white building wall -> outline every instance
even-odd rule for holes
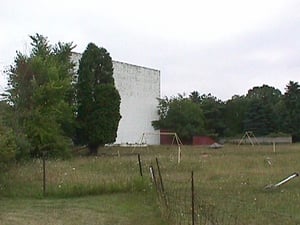
[[[120,113],[122,117],[119,123],[116,140],[115,144],[121,144],[128,143],[130,144],[139,143],[142,137],[143,133],[150,133],[154,135],[145,135],[145,137],[147,144],[156,145],[160,144],[160,140],[159,131],[154,130],[151,124],[153,120],[158,120],[159,118],[157,114],[158,99],[160,96],[160,71],[153,69],[116,61],[113,61],[114,72],[113,76],[115,81],[115,85],[120,94],[121,98]],[[72,57],[73,61],[77,64],[77,66],[82,54],[75,53]]]

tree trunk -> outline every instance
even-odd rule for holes
[[[89,150],[89,154],[92,155],[97,155],[98,153],[98,149],[99,145],[95,144],[89,144],[88,146]]]

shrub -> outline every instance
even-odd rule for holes
[[[0,169],[2,166],[2,168],[6,166],[7,164],[15,159],[16,151],[16,145],[14,136],[12,130],[2,125],[0,125]]]

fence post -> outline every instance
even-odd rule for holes
[[[192,206],[191,204],[192,214],[192,225],[195,225],[195,201],[194,197],[195,199],[194,186],[194,175],[192,170],[191,175],[191,194],[192,202],[191,200]]]
[[[46,194],[46,152],[43,152],[42,158],[43,162],[43,196],[47,195]]]
[[[158,158],[156,158],[157,167],[158,169],[158,173],[160,180],[160,184],[162,195],[166,208],[169,209],[168,205],[168,201],[167,196],[165,192],[165,190],[162,177],[159,165]]]
[[[156,178],[153,166],[151,164],[150,166],[149,170],[150,168],[150,173],[153,181],[155,185],[156,190],[158,191],[157,182],[156,183]]]
[[[180,164],[181,160],[181,149],[179,144],[178,149],[178,164]]]
[[[162,193],[164,193],[164,187],[161,173],[158,161],[158,158],[156,158],[156,162],[158,171],[159,178],[160,180],[160,184]]]
[[[141,161],[140,154],[138,154],[138,160],[140,173],[141,177],[143,177],[142,166]]]

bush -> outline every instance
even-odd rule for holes
[[[3,167],[1,168],[5,167],[9,162],[15,161],[16,149],[17,148],[14,136],[12,130],[2,125],[0,125],[0,168]]]

